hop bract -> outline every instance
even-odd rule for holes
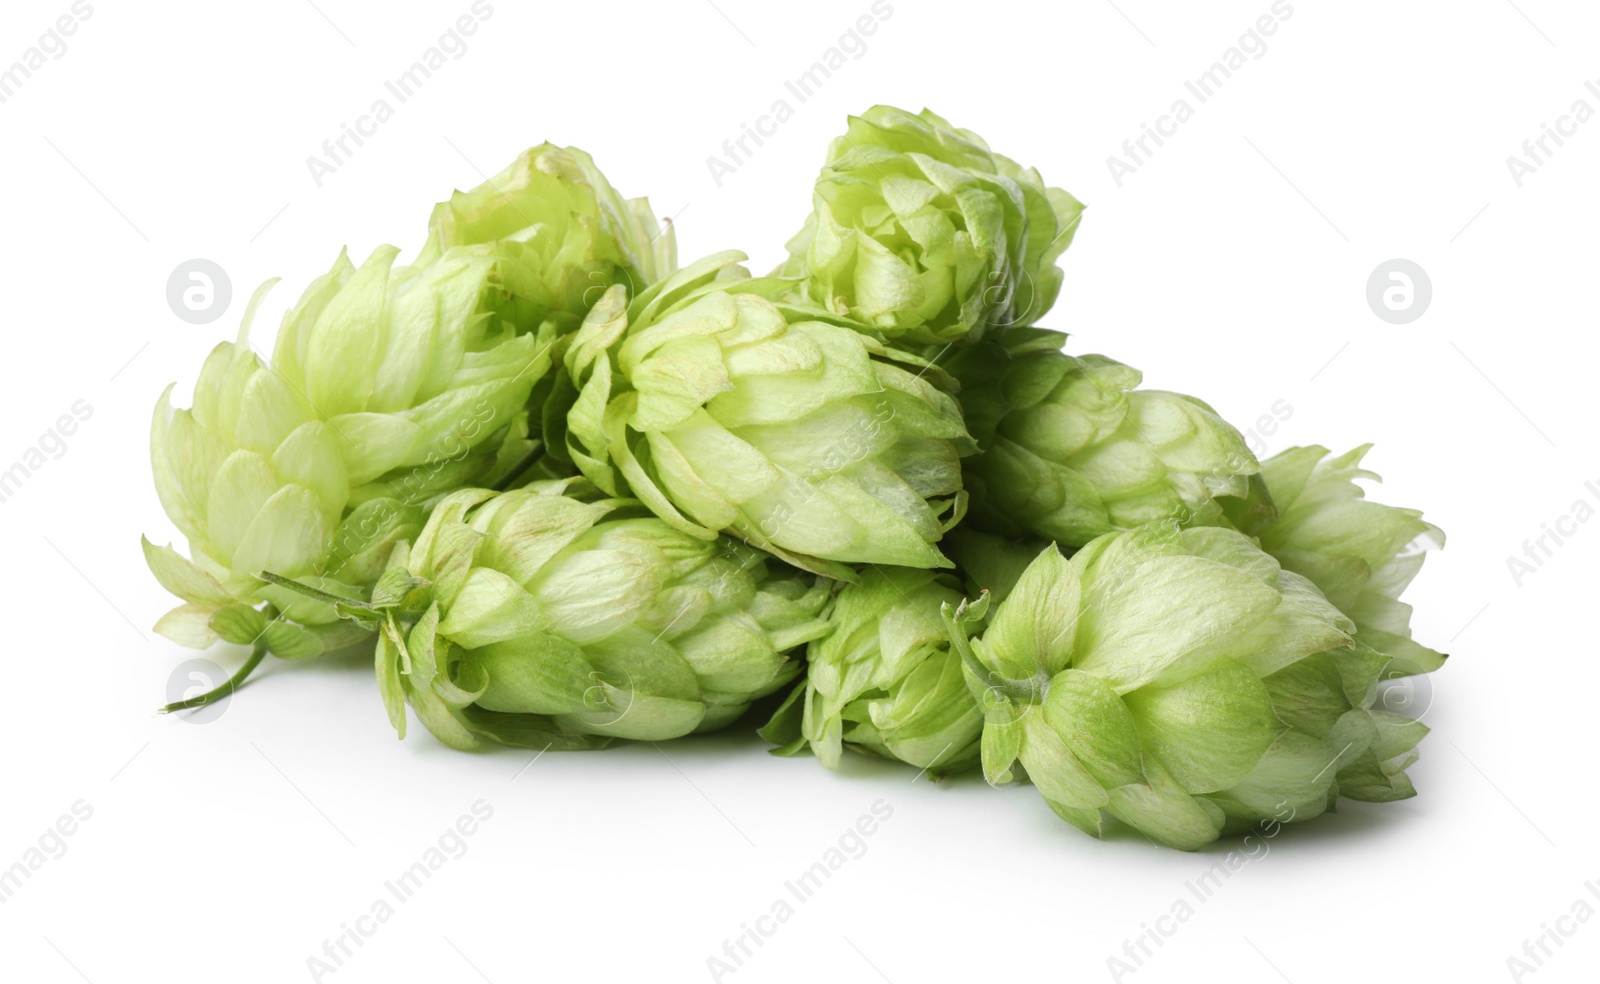
[[[1420,511],[1389,506],[1366,499],[1357,479],[1381,480],[1377,474],[1359,467],[1371,444],[1335,457],[1321,446],[1289,448],[1263,463],[1263,471],[1279,517],[1260,533],[1262,546],[1286,568],[1308,578],[1355,623],[1359,640],[1394,657],[1388,672],[1396,676],[1430,672],[1444,664],[1445,655],[1413,641],[1410,625],[1411,606],[1398,599],[1425,561],[1424,545],[1444,545],[1444,532],[1422,519]]]
[[[976,765],[983,714],[967,689],[961,659],[954,653],[940,617],[942,608],[963,600],[952,575],[904,568],[868,568],[857,583],[841,587],[828,618],[832,632],[808,646],[806,677],[762,733],[782,745],[779,754],[794,754],[809,746],[824,765],[837,768],[844,745],[898,759],[939,776]]]
[[[853,580],[848,563],[949,567],[935,543],[961,517],[961,455],[972,450],[956,401],[934,382],[949,383],[939,370],[815,309],[774,302],[766,295],[784,290],[782,281],[739,279],[731,266],[743,253],[712,256],[628,301],[620,286],[602,297],[566,353],[566,368],[582,392],[568,418],[568,452],[579,468],[608,494],[634,495],[676,528],[709,540],[723,530],[805,569]]]
[[[1013,329],[1001,337],[962,350],[949,366],[962,384],[960,397],[968,424],[983,452],[965,462],[964,479],[971,496],[971,522],[983,529],[1015,536],[1031,535],[1076,548],[1101,535],[1164,519],[1178,519],[1185,525],[1220,525],[1253,508],[1251,478],[1260,468],[1241,434],[1201,401],[1177,394],[1140,388],[1140,371],[1100,355],[1074,357],[1059,351],[1064,336],[1048,330]]]
[[[587,502],[566,494],[571,482],[540,482],[508,493],[465,490],[443,498],[413,546],[398,548],[375,604],[390,605],[378,646],[376,671],[393,721],[404,735],[404,700],[433,734],[454,747],[474,747],[482,739],[541,748],[593,746],[613,737],[660,740],[723,727],[737,718],[755,698],[774,692],[795,677],[801,667],[790,651],[829,630],[819,616],[829,589],[815,577],[770,567],[761,554],[728,539],[705,540],[685,534],[626,501]]]
[[[1305,579],[1284,569],[1237,531],[1217,528],[1180,529],[1174,521],[1098,538],[1068,561],[1052,548],[1039,555],[966,654],[971,688],[986,708],[981,757],[991,783],[1009,780],[1018,761],[1057,814],[1090,833],[1100,833],[1102,810],[1164,844],[1194,850],[1227,831],[1310,819],[1330,809],[1339,795],[1368,800],[1398,799],[1414,792],[1404,773],[1426,728],[1418,722],[1371,708],[1388,657],[1352,640],[1354,626]],[[950,621],[958,646],[969,642],[959,614]]]
[[[336,595],[362,597],[382,570],[392,543],[416,534],[428,499],[475,481],[491,481],[496,470],[527,452],[526,407],[531,386],[550,370],[550,338],[518,333],[483,309],[493,262],[482,249],[451,250],[423,267],[393,267],[397,249],[383,246],[358,269],[342,254],[330,271],[312,284],[283,321],[270,367],[257,356],[248,339],[251,322],[267,288],[256,293],[237,341],[217,346],[202,369],[191,410],[173,410],[167,392],[157,404],[150,447],[157,488],[168,515],[189,540],[192,564],[170,549],[145,548],[158,580],[188,603],[161,621],[160,631],[187,645],[206,646],[220,634],[214,615],[228,607],[271,601],[294,623],[331,626],[339,620],[331,607],[257,580],[262,570],[316,584]],[[250,642],[250,619],[222,637]]]
[[[788,246],[790,257],[779,273],[800,279],[803,294],[818,305],[910,343],[946,344],[1000,325],[1031,324],[1052,307],[1063,279],[1055,261],[1072,241],[1083,206],[1067,192],[1045,186],[1038,173],[990,151],[982,139],[926,110],[919,114],[879,105],[850,121],[846,133],[834,141],[814,191],[814,210]]]

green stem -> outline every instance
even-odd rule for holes
[[[205,706],[228,696],[242,684],[245,680],[264,659],[268,651],[266,640],[263,636],[255,641],[250,657],[226,682],[209,692],[163,706],[158,713],[165,714]]]
[[[275,573],[263,570],[254,575],[259,579],[285,588],[314,599],[336,606],[340,605],[377,612],[381,609],[366,602],[329,593]]]
[[[1048,678],[1041,673],[1032,678],[1015,680],[1004,677],[989,668],[976,656],[965,628],[969,608],[976,607],[964,601],[952,612],[947,604],[941,612],[952,647],[963,662],[981,681],[998,693],[1016,703],[1033,704],[1041,701],[1048,686]],[[987,602],[989,594],[986,589],[980,597],[979,605]]]

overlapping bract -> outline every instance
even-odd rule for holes
[[[377,671],[393,723],[404,735],[404,700],[433,734],[454,747],[473,748],[482,739],[533,747],[591,747],[613,737],[660,740],[723,727],[739,716],[752,700],[781,688],[801,670],[790,651],[828,630],[819,617],[829,589],[814,577],[781,570],[757,552],[724,538],[708,541],[684,533],[624,501],[586,501],[570,494],[570,482],[540,482],[508,493],[465,490],[443,498],[413,546],[397,550],[380,603],[390,606],[378,644]]]
[[[809,746],[824,765],[837,768],[844,745],[907,762],[937,777],[976,765],[983,715],[967,691],[961,658],[954,653],[940,618],[942,606],[959,604],[963,597],[952,575],[907,568],[869,568],[858,583],[841,587],[827,620],[831,633],[808,646],[806,676],[762,733],[782,746],[780,754],[794,754]]]
[[[850,121],[846,133],[834,141],[814,190],[814,210],[788,246],[790,257],[778,273],[799,279],[802,294],[817,305],[908,343],[942,345],[997,327],[1032,324],[1050,308],[1060,291],[1063,275],[1054,262],[1070,246],[1083,206],[1066,191],[1045,186],[1038,173],[992,151],[974,132],[956,128],[929,110],[914,114],[888,106],[876,106]]]
[[[1240,433],[1199,400],[1177,394],[1139,388],[1139,371],[1100,355],[1070,356],[1059,350],[1065,336],[1043,329],[1012,329],[999,338],[965,348],[950,365],[962,385],[960,397],[966,420],[983,453],[964,462],[964,481],[971,497],[971,521],[980,528],[1011,535],[1033,535],[1076,548],[1105,533],[1164,519],[1177,519],[1185,525],[1221,525],[1228,521],[1221,498],[1245,501],[1259,466]]]
[[[782,282],[741,279],[733,266],[744,254],[728,253],[707,258],[641,294],[629,305],[621,288],[613,288],[599,301],[566,353],[566,368],[582,392],[568,419],[568,452],[580,470],[609,494],[632,494],[677,528],[708,539],[724,530],[803,568],[847,580],[855,577],[848,564],[887,564],[920,567],[950,566],[935,545],[963,508],[959,458],[972,448],[954,398],[934,384],[943,373],[820,311],[768,299]]]
[[[1443,546],[1445,534],[1415,510],[1389,506],[1366,499],[1356,479],[1382,480],[1359,464],[1372,445],[1364,445],[1337,457],[1321,446],[1289,448],[1263,463],[1262,470],[1279,516],[1260,533],[1262,546],[1286,568],[1307,577],[1355,624],[1359,640],[1394,657],[1388,672],[1396,676],[1430,672],[1444,664],[1445,655],[1413,641],[1410,625],[1412,607],[1398,599],[1422,567],[1425,545]]]
[[[1354,626],[1304,578],[1285,570],[1241,533],[1223,528],[1180,529],[1173,521],[1097,538],[1069,561],[1052,549],[1041,554],[970,646],[968,669],[972,691],[984,703],[983,764],[990,782],[1010,780],[1018,761],[1058,815],[1098,836],[1103,810],[1163,844],[1196,849],[1227,831],[1309,819],[1329,809],[1340,795],[1367,800],[1397,799],[1413,793],[1404,773],[1426,728],[1419,722],[1371,708],[1387,657],[1353,640]],[[954,641],[969,645],[960,616],[951,620]]]

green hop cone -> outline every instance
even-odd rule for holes
[[[145,543],[146,560],[162,585],[186,602],[159,622],[158,630],[182,644],[203,647],[220,638],[247,643],[260,633],[259,622],[237,609],[269,601],[293,624],[327,627],[326,643],[346,642],[352,633],[331,606],[257,579],[262,570],[310,583],[333,595],[362,598],[382,571],[393,543],[418,533],[428,500],[463,485],[489,481],[527,451],[526,405],[532,384],[550,371],[550,339],[516,332],[484,311],[492,263],[482,250],[452,250],[424,267],[393,267],[396,249],[383,246],[358,269],[342,254],[329,272],[313,283],[283,321],[270,367],[252,349],[247,333],[270,284],[253,297],[236,342],[217,345],[201,370],[191,410],[173,409],[168,388],[156,406],[151,439],[152,467],[164,510],[189,541],[190,557]],[[272,644],[278,655],[314,655],[302,639]]]
[[[969,426],[983,453],[964,462],[964,480],[971,496],[971,522],[981,529],[1014,537],[1028,535],[1076,548],[1103,534],[1165,519],[1178,519],[1184,525],[1223,525],[1258,506],[1248,499],[1261,490],[1251,480],[1260,468],[1241,434],[1202,402],[1188,396],[1139,388],[1140,371],[1100,355],[1071,356],[1059,351],[1065,336],[1049,330],[1019,328],[959,351],[948,367],[961,383],[961,401]]]
[[[848,564],[949,567],[935,543],[960,518],[963,505],[959,457],[972,450],[957,404],[939,385],[951,385],[941,371],[817,310],[768,299],[786,287],[781,281],[740,279],[736,275],[740,252],[709,257],[628,301],[621,287],[613,287],[596,306],[566,352],[565,366],[582,393],[568,416],[567,452],[584,474],[609,495],[634,495],[676,528],[708,540],[725,531],[802,568],[849,581],[855,577]]]
[[[535,332],[548,321],[560,335],[575,331],[589,309],[612,284],[625,284],[631,294],[673,272],[676,266],[675,236],[670,223],[659,224],[645,198],[623,199],[584,151],[545,143],[526,151],[502,172],[471,191],[459,192],[435,207],[418,266],[426,266],[455,247],[484,245],[494,260],[494,281],[502,293],[496,300],[496,314],[522,331]]]
[[[254,574],[263,569],[283,570],[334,591],[358,593],[367,573],[380,569],[389,546],[421,529],[421,510],[385,500],[357,515],[350,513],[350,475],[336,447],[338,438],[329,423],[307,408],[286,380],[265,366],[249,347],[248,331],[267,290],[265,285],[250,302],[237,342],[219,344],[205,361],[189,411],[171,407],[171,385],[157,403],[152,426],[151,453],[156,489],[167,515],[188,540],[190,557],[143,540],[146,562],[162,586],[185,602],[159,619],[155,630],[183,646],[206,648],[220,639],[251,644],[262,632],[260,613],[253,608],[271,592]],[[331,608],[298,602],[288,607],[299,622],[335,636],[347,635]],[[272,647],[282,656],[291,648],[280,638]]]
[[[473,748],[483,739],[527,747],[592,748],[614,738],[661,740],[721,728],[739,717],[753,700],[776,691],[795,677],[801,667],[790,652],[829,630],[819,615],[828,598],[827,582],[771,565],[757,552],[728,539],[705,540],[682,533],[625,500],[583,501],[571,495],[569,481],[540,482],[505,493],[466,489],[443,498],[413,546],[399,545],[369,607],[353,613],[382,625],[376,655],[378,680],[394,726],[405,736],[405,702],[434,736],[455,748]]]
[[[952,575],[908,568],[872,568],[863,572],[860,582],[841,588],[827,619],[833,631],[808,646],[806,677],[780,708],[762,734],[782,746],[778,754],[795,754],[809,746],[826,767],[837,768],[844,745],[908,763],[939,777],[977,764],[982,714],[967,689],[960,657],[953,652],[941,619],[941,607],[960,603],[962,596]]]
[[[1359,467],[1371,444],[1336,457],[1320,446],[1289,448],[1263,463],[1263,474],[1279,512],[1277,520],[1260,532],[1261,545],[1285,567],[1311,580],[1355,624],[1359,640],[1394,657],[1388,672],[1395,676],[1430,672],[1442,666],[1447,656],[1413,641],[1410,627],[1411,607],[1398,598],[1417,574],[1426,556],[1418,544],[1444,545],[1444,532],[1422,519],[1420,511],[1389,506],[1366,499],[1357,479],[1381,480],[1377,474]]]
[[[987,601],[953,612],[948,622],[986,716],[981,749],[986,777],[997,783],[1016,777],[1018,762],[1058,815],[1099,836],[1103,811],[1170,847],[1195,850],[1226,832],[1311,819],[1331,808],[1338,797],[1387,801],[1415,794],[1404,772],[1427,728],[1418,722],[1372,708],[1387,657],[1351,639],[1355,627],[1304,578],[1285,570],[1237,531],[1164,522],[1098,538],[1067,561],[1053,548],[1040,553],[978,638],[969,639],[966,623]]]
[[[275,344],[273,368],[336,433],[338,450],[349,470],[353,502],[401,493],[416,501],[485,480],[520,444],[502,429],[518,426],[531,387],[550,371],[552,340],[549,334],[522,334],[484,308],[494,296],[491,258],[481,249],[454,250],[426,266],[393,267],[398,250],[383,246],[358,269],[342,254],[330,272],[314,282],[285,320]]]
[[[800,280],[802,293],[816,304],[912,344],[941,345],[981,334],[991,327],[1033,323],[1053,305],[1063,281],[1055,260],[1070,246],[1083,206],[1067,192],[1045,186],[1038,173],[991,151],[978,135],[955,127],[930,111],[914,114],[888,106],[876,106],[851,120],[846,133],[834,141],[814,190],[814,210],[788,246],[790,258],[777,272]]]

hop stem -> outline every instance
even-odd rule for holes
[[[366,602],[326,592],[270,571],[263,570],[254,575],[259,579],[285,588],[334,606],[347,606],[352,608],[375,612],[379,611],[378,607]]]
[[[165,714],[206,706],[229,695],[242,684],[267,655],[268,649],[265,637],[260,637],[255,642],[250,656],[246,661],[225,683],[203,694],[163,706],[158,713]]]
[[[1049,680],[1042,672],[1029,679],[1013,680],[1005,677],[987,667],[973,651],[966,627],[968,621],[981,621],[990,601],[990,593],[985,589],[976,602],[965,600],[953,609],[948,603],[943,606],[941,613],[952,648],[970,671],[993,691],[1013,702],[1030,704],[1039,702],[1048,688]]]

